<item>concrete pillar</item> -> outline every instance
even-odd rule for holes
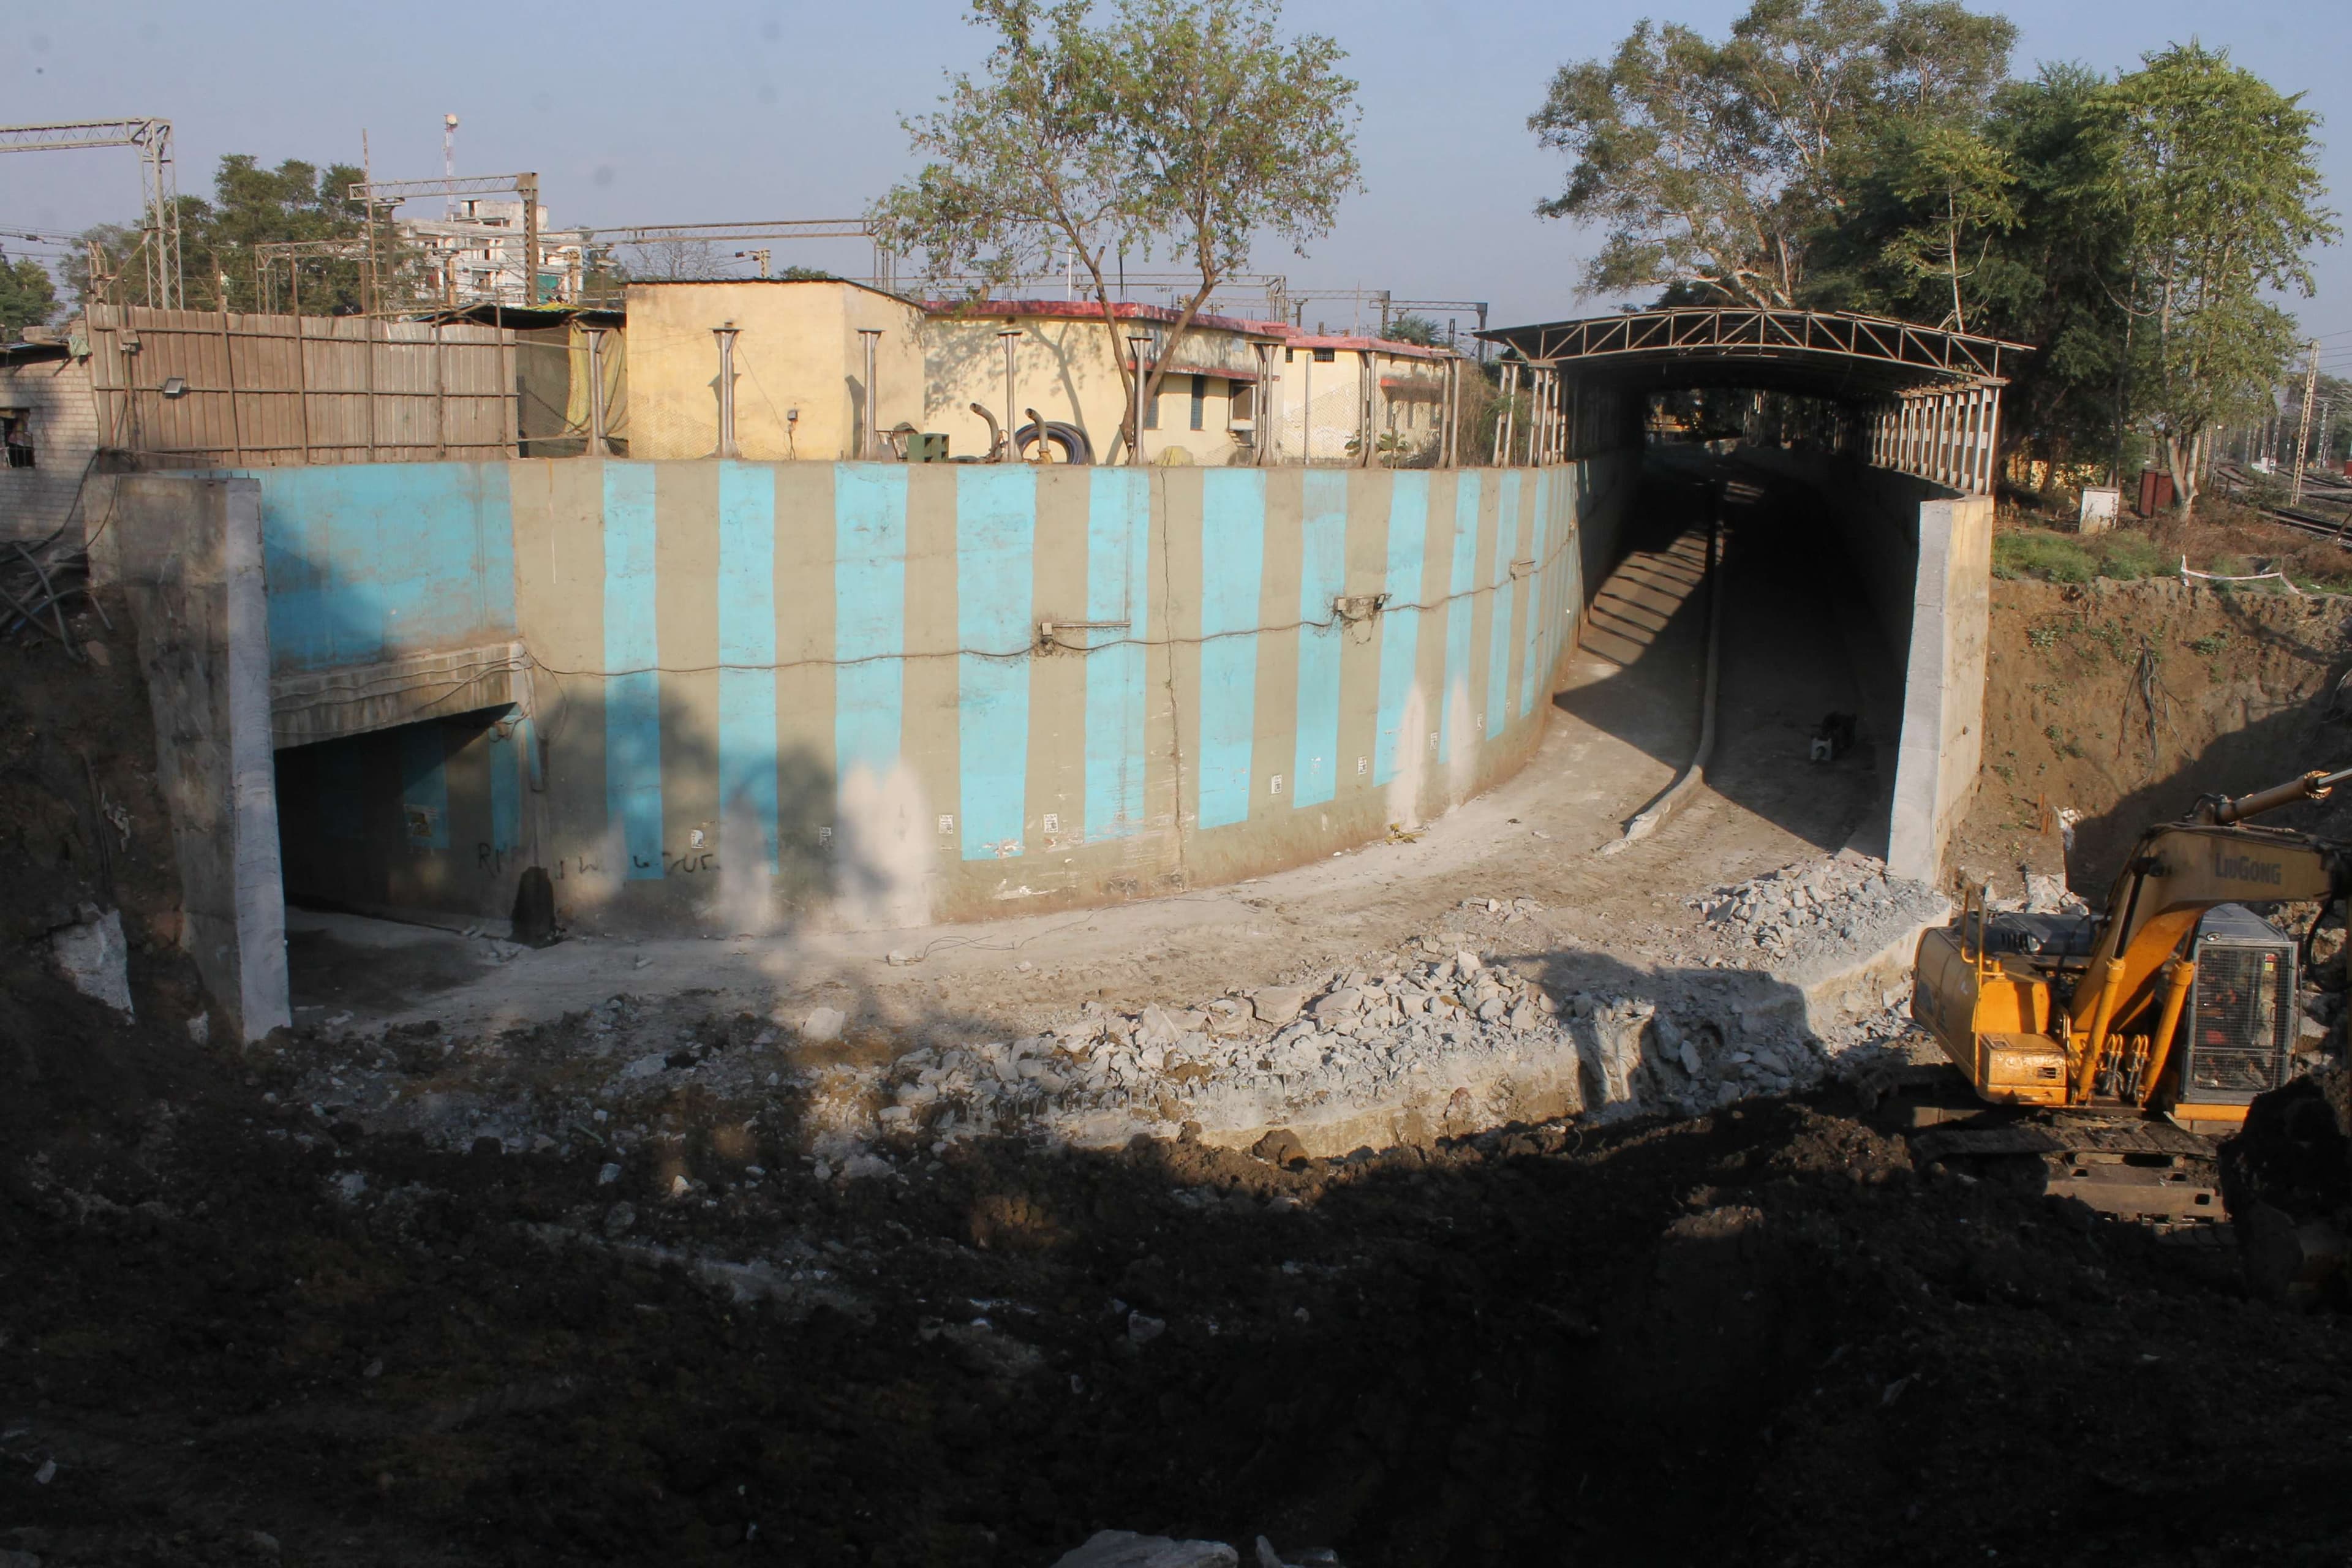
[[[1933,883],[1940,878],[1944,851],[1971,802],[1981,760],[1985,677],[1988,647],[1992,500],[1988,495],[1922,501],[1918,510],[1919,542],[1906,663],[1905,704],[1889,826],[1889,870],[1898,875]]]
[[[118,579],[129,605],[154,720],[159,781],[169,808],[183,889],[183,940],[231,1038],[251,1042],[290,1022],[271,724],[270,651],[262,567],[260,486],[256,479],[142,475],[112,479],[110,538],[102,567]]]

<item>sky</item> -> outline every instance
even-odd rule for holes
[[[204,194],[222,153],[359,162],[363,131],[379,178],[438,175],[442,115],[457,112],[460,173],[537,172],[555,226],[711,222],[853,215],[910,167],[900,119],[933,105],[947,71],[974,67],[986,48],[961,0],[900,0],[887,6],[755,0],[671,6],[574,0],[563,4],[345,5],[328,0],[220,0],[204,6],[81,0],[20,17],[0,62],[0,119],[14,124],[138,113],[173,121],[183,191]],[[1537,147],[1525,124],[1559,64],[1605,54],[1645,14],[1721,36],[1747,0],[1670,0],[1633,8],[1549,0],[1288,0],[1288,25],[1337,37],[1362,89],[1359,148],[1368,185],[1307,257],[1263,250],[1256,265],[1288,276],[1294,289],[1390,289],[1397,297],[1491,300],[1496,325],[1612,309],[1616,300],[1579,300],[1574,279],[1594,237],[1532,212],[1563,180],[1565,161]],[[2110,72],[2169,42],[2199,37],[2319,111],[2332,205],[2352,190],[2352,41],[2316,7],[2277,0],[2015,0],[2004,8],[2021,31],[2013,69],[2073,59]],[[0,156],[0,229],[67,232],[134,214],[140,198],[136,153],[120,150]],[[2317,296],[2287,300],[2333,372],[2352,375],[2352,247],[2338,245],[2313,258]],[[776,259],[863,272],[864,247],[780,253]],[[1355,307],[1333,301],[1307,310],[1338,325]]]

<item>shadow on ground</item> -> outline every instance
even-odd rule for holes
[[[286,1100],[306,1052],[381,1056],[422,1082],[446,1068],[446,1042],[424,1027],[365,1044],[205,1059],[204,1080],[161,1111],[133,1098],[0,1115],[9,1152],[0,1169],[0,1546],[58,1563],[232,1563],[265,1551],[300,1563],[813,1563],[1042,1564],[1104,1526],[1337,1550],[1349,1564],[1684,1563],[2336,1562],[2352,1541],[2352,1499],[2336,1484],[2352,1393],[2352,1352],[2339,1328],[2243,1300],[2223,1254],[2186,1253],[1991,1186],[1923,1182],[1904,1149],[1846,1100],[1763,1100],[1689,1121],[1520,1126],[1439,1145],[1283,1164],[1180,1139],[1090,1153],[987,1139],[933,1154],[911,1137],[878,1145],[858,1179],[815,1175],[789,1093],[752,1115],[680,1088],[643,1144],[607,1160],[584,1095],[570,1151],[447,1152]],[[555,1026],[482,1043],[481,1061],[522,1066],[567,1047]],[[698,1018],[672,1004],[703,1051],[749,1050],[758,1019]],[[87,1051],[117,1025],[61,1000],[49,1051]]]

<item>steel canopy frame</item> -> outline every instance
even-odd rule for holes
[[[148,211],[146,254],[149,303],[173,309],[183,304],[180,227],[171,121],[152,117],[128,117],[118,119],[0,127],[0,152],[60,151],[131,146],[142,153],[143,195]]]
[[[2030,352],[2030,345],[1854,313],[1744,307],[1679,307],[1503,329],[1478,334],[1535,361],[1587,361],[1631,358],[1659,359],[1830,355],[1919,373],[1908,379],[1914,385],[1950,377],[1971,383],[2007,380],[2004,360]]]
[[[1833,444],[1848,455],[1969,492],[1989,493],[1993,486],[2001,386],[2029,345],[1888,319],[1843,312],[1724,306],[1671,308],[1510,328],[1478,334],[1516,353],[1536,395],[1536,422],[1562,403],[1562,383],[1573,379],[1622,389],[1747,385],[1846,403],[1851,410]],[[1532,429],[1529,446],[1542,450]]]

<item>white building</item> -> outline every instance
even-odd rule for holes
[[[544,205],[538,212],[540,254],[535,289],[526,285],[523,253],[526,240],[523,203],[519,199],[465,198],[454,218],[398,220],[401,234],[423,254],[427,296],[453,307],[489,304],[525,306],[573,301],[581,295],[584,268],[584,235],[579,230],[550,231]]]

